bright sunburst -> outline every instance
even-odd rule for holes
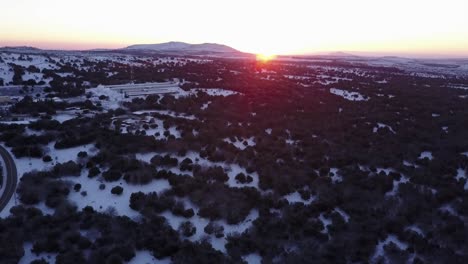
[[[257,54],[257,60],[265,62],[272,60],[276,58],[276,55],[272,54],[267,54],[261,53],[263,54]]]

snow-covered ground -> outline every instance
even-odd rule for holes
[[[405,160],[403,162],[404,167],[405,166],[417,168],[419,167],[419,166],[415,164]]]
[[[31,158],[27,157],[23,158],[15,158],[15,163],[17,168],[18,178],[18,182],[19,182],[24,173],[30,172],[35,170],[39,171],[51,169],[55,164],[60,163],[64,163],[70,161],[70,160],[75,161],[77,158],[77,154],[81,151],[86,151],[90,155],[96,153],[97,149],[95,149],[93,144],[91,144],[65,149],[55,149],[54,146],[55,142],[50,142],[44,149],[46,155],[50,155],[52,159],[52,162],[45,162],[41,159],[37,158]],[[12,198],[6,206],[0,213],[0,217],[4,218],[10,214],[9,210],[18,203],[17,199],[16,192]],[[34,206],[40,209],[45,213],[51,213],[51,209],[42,204]],[[7,147],[2,144],[10,153],[14,157],[14,156],[11,152],[11,148]]]
[[[33,261],[42,259],[46,260],[49,264],[55,264],[56,260],[57,253],[41,253],[37,255],[31,251],[33,246],[32,243],[26,242],[23,246],[24,250],[24,254],[22,258],[19,260],[18,264],[29,264]]]
[[[468,182],[467,173],[465,169],[459,168],[457,170],[457,175],[455,177],[456,180],[459,181],[462,179],[466,180],[465,181],[464,189],[467,190],[468,190]]]
[[[142,111],[140,119],[136,117],[124,119],[120,119],[121,123],[119,127],[120,133],[125,134],[130,133],[134,133],[138,130],[140,131],[144,131],[146,135],[150,136],[154,136],[158,140],[162,140],[167,139],[167,137],[171,135],[177,138],[181,138],[181,132],[174,126],[169,127],[167,130],[164,127],[164,123],[161,119],[154,118],[149,115],[144,115]],[[111,126],[112,129],[118,129],[114,120]],[[164,133],[167,131],[169,135],[165,137]]]
[[[255,146],[254,136],[246,139],[240,138],[234,138],[237,140],[233,141],[229,138],[225,138],[224,141],[233,145],[237,148],[241,150],[243,150],[251,146]]]
[[[140,250],[142,251],[136,251],[135,256],[135,257],[131,259],[128,263],[129,264],[168,264],[172,263],[170,258],[169,257],[162,259],[161,260],[154,257],[150,251],[144,250]]]
[[[325,217],[323,213],[322,213],[319,215],[319,219],[322,223],[324,227],[324,231],[323,229],[322,233],[328,234],[328,226],[332,224],[332,220],[326,217]]]
[[[167,180],[154,180],[150,183],[145,185],[131,185],[122,180],[112,183],[104,182],[100,176],[92,178],[87,178],[88,170],[84,169],[80,177],[62,177],[62,179],[71,182],[73,185],[78,183],[81,184],[81,189],[77,192],[73,190],[69,194],[67,199],[76,204],[80,210],[88,205],[99,211],[119,215],[125,215],[135,219],[141,215],[129,207],[129,203],[130,197],[133,192],[142,192],[144,193],[155,192],[159,193],[172,187]],[[33,159],[27,158],[17,159],[18,171],[20,176],[24,173],[35,169],[40,170],[50,168],[55,164],[77,159],[78,152],[85,151],[92,155],[95,151],[93,144],[67,149],[57,150],[53,148],[54,142],[51,142],[46,148],[46,152],[52,157],[53,162],[49,163],[45,163],[40,159]],[[213,163],[200,157],[197,153],[188,153],[187,157],[204,166],[222,166],[226,168],[229,178],[228,185],[232,187],[253,186],[258,188],[258,175],[254,174],[249,174],[237,164]],[[197,227],[197,233],[189,239],[194,241],[198,241],[207,236],[215,249],[225,252],[226,237],[217,238],[212,235],[206,235],[203,228],[211,221],[196,215],[189,220]],[[253,209],[242,223],[235,225],[228,225],[225,220],[214,221],[218,224],[223,226],[225,235],[232,233],[241,233],[251,226],[253,221],[258,217],[258,211]],[[161,214],[176,231],[181,223],[188,220],[185,218],[176,216],[167,211]],[[137,255],[130,263],[144,263],[144,261],[149,261],[149,263],[159,263],[155,261],[149,252],[141,251]],[[248,184],[240,184],[235,181],[235,176],[240,172],[253,177],[254,181]],[[114,186],[122,186],[124,190],[121,195],[115,195],[110,192]],[[43,203],[36,206],[47,214],[53,213],[53,209],[47,208]],[[16,199],[12,199],[12,201],[6,210],[2,212],[2,217],[7,217],[9,208],[14,205]],[[23,259],[21,263],[29,263],[33,258],[32,254],[27,254]],[[152,155],[144,154],[146,155],[137,155],[138,158],[148,162]],[[198,213],[198,208],[189,201],[185,202]],[[170,259],[164,259],[161,263],[169,263]],[[99,188],[101,184],[105,184],[105,189],[102,190]],[[181,160],[186,157],[180,157]]]
[[[262,257],[257,253],[251,253],[251,254],[243,256],[242,259],[249,264],[261,264],[262,262]]]
[[[342,176],[338,174],[338,168],[330,168],[330,174],[332,182],[333,183],[338,183],[342,181],[343,180]]]
[[[408,226],[406,229],[406,230],[410,230],[424,237],[425,235],[424,231],[419,227],[415,225],[410,225],[412,226]]]
[[[392,127],[388,125],[381,123],[377,123],[377,126],[373,128],[373,133],[377,133],[379,129],[384,128],[388,128],[393,134],[397,134],[396,133]]]
[[[26,124],[26,125],[36,121],[40,119],[37,118],[28,117],[26,118],[22,118],[16,121],[0,121],[0,123],[5,124],[18,124],[18,125],[22,124]]]
[[[408,244],[400,240],[394,235],[388,235],[386,239],[382,241],[379,241],[379,242],[376,247],[374,254],[371,258],[371,262],[376,262],[377,258],[382,256],[383,257],[385,256],[384,247],[385,246],[389,245],[391,243],[395,244],[400,250],[405,250],[408,248]]]
[[[333,210],[336,212],[340,214],[344,220],[345,222],[349,222],[350,218],[349,214],[348,214],[343,210],[337,207]]]
[[[451,88],[456,89],[468,90],[468,86],[462,85],[450,85],[447,87]]]
[[[201,91],[206,93],[211,96],[222,96],[226,97],[227,96],[239,94],[238,92],[233,91],[220,88],[197,88],[199,89],[195,89],[195,91]]]
[[[58,114],[53,117],[53,119],[58,121],[58,122],[62,123],[69,120],[73,119],[77,117],[76,114],[66,113],[60,113],[62,114]]]
[[[142,115],[154,113],[158,113],[158,114],[170,116],[176,118],[181,118],[190,120],[194,120],[197,118],[193,115],[182,113],[178,113],[173,111],[163,110],[140,110],[142,111],[138,111],[132,112],[137,115]]]
[[[347,100],[352,101],[365,101],[370,100],[357,92],[351,92],[344,90],[333,88],[331,88],[329,92],[333,94],[342,97]]]
[[[305,80],[313,78],[313,76],[305,76],[289,75],[284,75],[285,78],[297,80]]]
[[[235,187],[239,188],[246,187],[253,187],[259,190],[258,184],[259,182],[259,177],[256,172],[248,173],[246,169],[237,164],[232,164],[224,162],[213,162],[201,157],[200,154],[192,151],[188,151],[185,156],[171,156],[178,159],[179,165],[186,157],[192,160],[194,164],[198,164],[202,167],[214,167],[218,166],[223,168],[227,174],[229,178],[226,184],[230,187]],[[149,163],[151,159],[154,155],[159,155],[163,156],[170,153],[158,153],[155,152],[151,153],[141,153],[136,155],[136,158],[141,161]],[[239,173],[243,173],[244,175],[252,177],[252,182],[248,183],[239,183],[235,178]],[[191,175],[191,172],[181,172],[177,167],[168,169],[174,173],[185,174]]]
[[[387,176],[392,172],[397,172],[392,168],[384,168],[378,167],[377,169],[376,167],[376,171],[379,175],[379,173],[384,172]]]
[[[428,151],[425,151],[421,153],[419,157],[419,159],[423,159],[428,158],[426,159],[432,160],[433,158],[432,152]]]
[[[99,87],[87,89],[86,92],[91,94],[91,96],[90,100],[94,103],[101,103],[104,109],[110,110],[111,109],[116,109],[120,107],[121,107],[121,103],[125,101],[130,101],[130,99],[129,98],[125,98],[124,94],[111,89],[107,88],[103,86],[97,86]],[[101,100],[99,98],[100,96],[104,96],[108,98],[109,99]]]
[[[386,195],[391,195],[389,196],[397,195],[399,187],[399,185],[405,183],[409,182],[409,178],[403,175],[402,175],[399,180],[393,180],[393,186],[392,190],[386,193]]]
[[[204,104],[201,106],[201,110],[207,110],[209,106],[209,105],[213,102],[209,101],[208,102]]]
[[[198,216],[198,208],[192,205],[194,207],[190,207],[194,210],[195,214],[192,218],[189,219],[175,215],[171,212],[167,211],[164,212],[160,215],[164,216],[174,230],[178,230],[179,226],[184,222],[189,221],[194,225],[196,229],[196,233],[187,239],[194,241],[200,241],[205,238],[208,238],[213,248],[220,251],[224,253],[226,252],[225,246],[227,242],[226,238],[228,234],[242,233],[252,226],[253,221],[258,218],[259,214],[257,210],[253,209],[245,219],[241,223],[234,225],[230,225],[224,220],[211,221],[217,224],[224,227],[224,237],[216,238],[214,234],[210,235],[204,232],[204,228],[210,223],[210,220],[202,217]]]
[[[130,197],[132,193],[137,192],[149,193],[153,192],[160,193],[171,188],[170,184],[167,180],[163,179],[154,180],[148,184],[144,185],[139,185],[127,184],[123,179],[113,183],[105,182],[100,177],[90,178],[87,177],[87,171],[79,177],[64,177],[63,180],[68,180],[73,183],[78,183],[82,186],[80,191],[76,192],[72,190],[67,198],[78,206],[78,209],[82,209],[87,206],[93,207],[96,211],[103,212],[111,212],[117,215],[124,215],[133,218],[140,216],[139,212],[132,210],[129,206]],[[120,195],[115,195],[111,193],[111,189],[116,186],[120,186],[123,187],[123,193]],[[105,184],[105,189],[100,191],[99,184]],[[86,192],[85,197],[80,193]]]
[[[296,191],[296,192],[291,193],[283,197],[290,203],[288,204],[298,203],[302,203],[306,205],[308,205],[314,201],[315,199],[315,197],[311,196],[310,198],[306,200],[302,198],[300,194]]]

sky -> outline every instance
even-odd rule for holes
[[[219,43],[228,45],[245,52],[268,54],[308,54],[338,51],[393,55],[468,57],[468,0],[462,0],[384,0],[247,0],[226,1],[222,0],[71,0],[0,0],[0,46],[31,46],[49,49],[74,49],[119,48],[134,44],[145,44],[178,41],[193,43]]]

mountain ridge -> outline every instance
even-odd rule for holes
[[[210,43],[193,44],[184,42],[171,41],[171,42],[160,43],[152,44],[137,44],[129,46],[124,48],[126,50],[144,50],[161,51],[168,52],[172,51],[191,52],[204,52],[227,53],[240,53],[240,51],[233,48],[224,44]]]

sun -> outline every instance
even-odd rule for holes
[[[259,55],[258,53],[256,57],[258,61],[267,62],[276,58],[276,55],[274,54],[260,53]]]

